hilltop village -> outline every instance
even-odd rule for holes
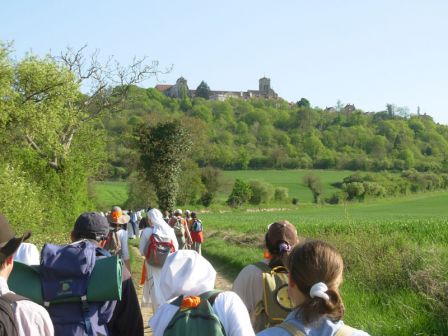
[[[266,77],[259,78],[259,90],[236,91],[216,90],[208,90],[208,95],[207,100],[224,101],[230,98],[244,99],[245,100],[253,98],[272,99],[282,98],[271,88],[271,79]],[[155,89],[171,98],[181,98],[185,96],[192,98],[201,96],[197,94],[198,89],[193,90],[188,87],[187,81],[183,76],[177,79],[176,84],[160,84],[155,86]],[[349,113],[356,111],[355,105],[351,104],[346,104],[342,112]],[[331,106],[324,109],[327,112],[338,112],[335,107]],[[290,105],[295,105],[295,102],[291,102]],[[202,85],[206,82],[202,82],[198,88]]]
[[[229,98],[239,98],[244,99],[257,98],[274,99],[278,98],[278,94],[271,88],[270,78],[263,77],[259,79],[259,90],[235,91],[231,91],[209,90],[209,99],[214,100],[223,101]],[[154,88],[161,92],[162,92],[169,97],[174,98],[181,98],[185,92],[191,98],[196,97],[196,90],[190,90],[187,83],[187,79],[180,77],[174,85],[158,85]]]

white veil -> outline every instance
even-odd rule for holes
[[[153,226],[153,234],[157,234],[159,237],[164,238],[170,238],[172,241],[176,251],[177,249],[178,251],[178,243],[173,228],[170,227],[163,218],[163,216],[161,212],[157,209],[153,208],[147,212],[148,217],[150,220]]]
[[[161,278],[163,281],[160,286],[161,291],[165,301],[168,301],[173,298],[180,295],[193,296],[199,295],[214,288],[216,277],[216,272],[211,264],[203,257],[193,250],[180,250],[168,256],[162,269]]]

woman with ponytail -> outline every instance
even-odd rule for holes
[[[280,286],[284,286],[286,299],[286,288],[288,280],[286,267],[289,253],[292,249],[299,241],[295,226],[288,221],[284,220],[275,222],[269,225],[267,233],[265,235],[265,248],[263,257],[263,261],[249,265],[243,268],[235,280],[233,285],[233,289],[241,298],[248,309],[255,332],[257,332],[279,323],[287,316],[288,310],[283,307],[279,306],[275,298],[271,299],[276,293]]]
[[[338,336],[369,336],[363,331],[354,329],[344,324],[342,320],[345,309],[339,291],[339,287],[342,281],[343,267],[343,261],[341,255],[330,245],[322,241],[315,240],[307,242],[294,248],[290,254],[288,262],[289,274],[288,294],[295,308],[282,323],[275,327],[267,329],[257,334],[261,336],[303,336],[307,335]]]

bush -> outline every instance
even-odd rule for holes
[[[249,201],[252,195],[252,191],[250,185],[247,183],[239,179],[236,179],[235,182],[233,189],[227,201],[227,204],[232,207],[238,207],[245,203]]]
[[[347,193],[346,193],[343,191],[340,191],[333,193],[331,197],[326,199],[325,198],[326,203],[331,204],[340,204],[347,200]]]
[[[274,189],[272,185],[266,182],[261,181],[257,180],[254,180],[249,182],[251,188],[252,194],[249,200],[250,203],[256,205],[262,203],[267,203],[273,198],[274,194]]]
[[[324,187],[321,178],[313,173],[308,173],[303,177],[303,181],[305,185],[309,188],[313,195],[313,199],[315,204],[319,203],[320,199],[320,195],[324,193]]]
[[[200,202],[203,206],[208,207],[210,206],[213,200],[214,196],[211,192],[207,191],[205,192],[203,192],[200,198]]]
[[[4,166],[0,166],[0,209],[14,228],[19,228],[23,230],[30,230],[34,227],[41,227],[43,224],[45,207],[45,203],[42,198],[42,193],[38,187],[29,182],[23,174],[11,166],[8,165]]]
[[[359,200],[363,200],[365,195],[365,191],[364,184],[361,182],[352,182],[347,184],[346,184],[344,188],[347,194],[348,198],[348,200],[358,199]]]
[[[274,199],[277,201],[284,201],[289,198],[288,190],[287,188],[283,187],[276,187],[274,193]]]
[[[295,197],[293,198],[292,199],[292,203],[293,205],[297,205],[299,203],[299,199]]]

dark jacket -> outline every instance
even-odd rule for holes
[[[109,334],[115,336],[121,335],[134,336],[139,336],[144,335],[144,331],[143,320],[137,295],[129,272],[126,267],[123,267],[122,296],[122,300],[117,302],[112,318],[108,324]]]

